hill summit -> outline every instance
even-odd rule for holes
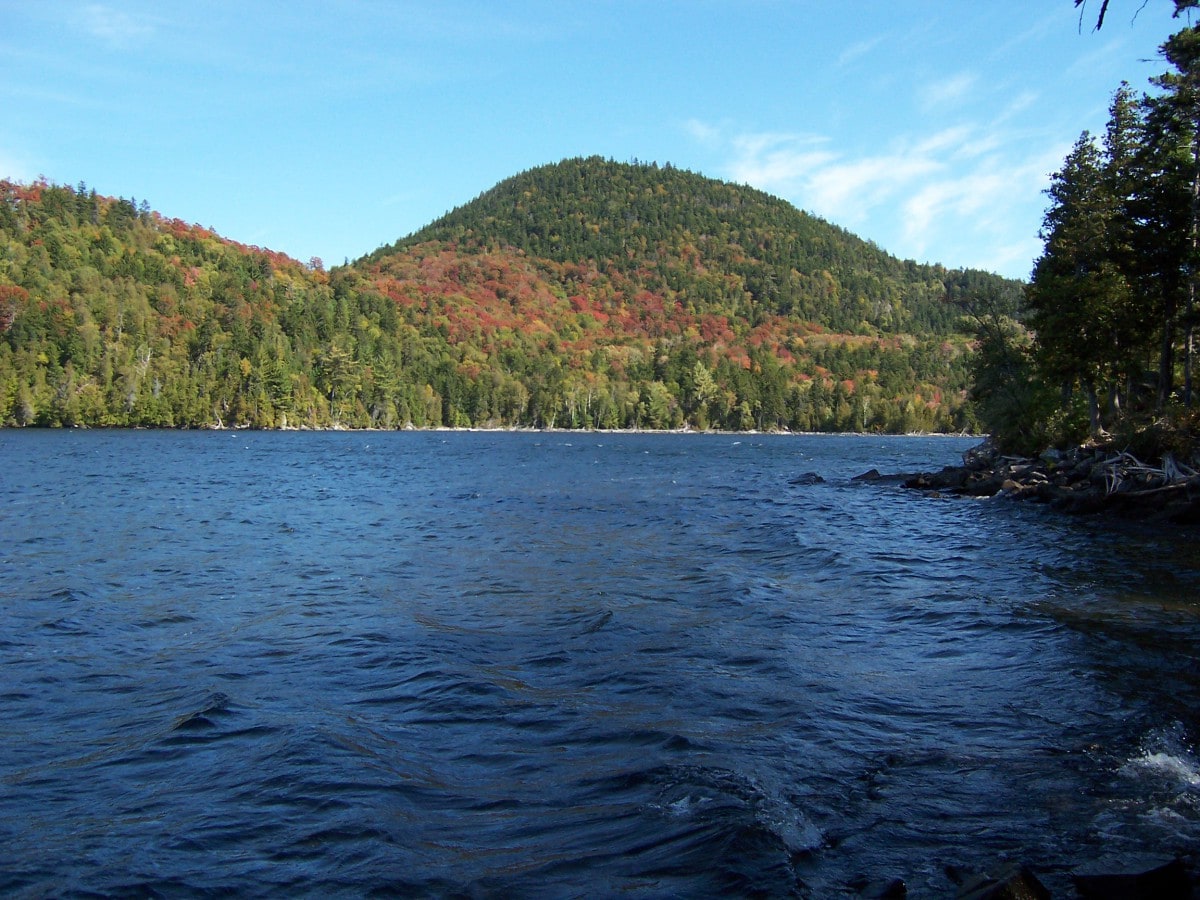
[[[772,315],[793,316],[841,333],[860,331],[943,331],[954,328],[958,312],[945,304],[947,272],[943,268],[900,261],[866,241],[757,189],[718,181],[667,165],[619,163],[592,156],[539,167],[505,180],[477,198],[400,241],[368,256],[368,263],[432,240],[469,249],[508,248],[557,263],[588,264],[635,279],[646,287],[675,294],[690,308],[744,314],[756,319]]]
[[[975,291],[1016,295],[1021,286],[995,276],[897,260],[877,247],[767,194],[667,166],[617,163],[596,157],[568,160],[520,173],[413,234],[331,272],[225,238],[79,187],[0,184],[0,235],[8,247],[0,271],[0,421],[16,424],[69,425],[430,427],[434,426],[862,430],[959,430],[974,425],[966,390],[971,343],[954,298]]]

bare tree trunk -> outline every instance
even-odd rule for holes
[[[1085,385],[1085,390],[1088,402],[1089,416],[1089,431],[1092,436],[1099,436],[1103,431],[1097,390],[1091,382]]]
[[[1165,308],[1163,313],[1161,345],[1159,363],[1158,396],[1158,411],[1163,410],[1173,391],[1174,383],[1174,338],[1175,316],[1175,301],[1168,296],[1165,300]]]
[[[1193,170],[1192,174],[1190,220],[1190,256],[1187,264],[1188,282],[1186,307],[1184,317],[1184,403],[1188,408],[1192,405],[1192,385],[1194,342],[1194,328],[1193,319],[1197,290],[1197,280],[1199,276],[1197,254],[1200,249],[1200,136],[1194,129],[1192,137],[1192,154]],[[1193,114],[1193,128],[1200,127],[1200,109]]]

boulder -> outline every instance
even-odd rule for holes
[[[1012,866],[995,874],[985,873],[967,877],[961,880],[956,900],[1049,900],[1051,894],[1029,869],[1023,866]]]
[[[1079,897],[1088,900],[1182,900],[1193,897],[1191,881],[1187,868],[1180,859],[1142,858],[1114,863],[1099,861],[1077,870],[1072,877]]]
[[[998,459],[998,452],[991,438],[988,438],[981,444],[969,449],[962,454],[963,466],[972,470],[981,470],[994,467]]]
[[[789,483],[795,485],[811,485],[824,483],[825,479],[820,475],[814,472],[808,472],[791,479]]]
[[[988,497],[993,496],[1001,490],[1006,479],[1003,474],[996,472],[979,472],[974,474],[963,487],[963,493],[977,497]]]
[[[870,880],[864,877],[853,880],[849,886],[862,900],[904,900],[907,896],[907,887],[905,882],[899,878],[876,880]]]
[[[1066,454],[1059,450],[1051,448],[1044,451],[1039,455],[1040,461],[1049,468],[1056,468],[1062,464],[1066,458]]]

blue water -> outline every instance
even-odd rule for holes
[[[851,482],[863,470],[910,471],[954,463],[971,439],[874,437],[448,433],[0,432],[0,894],[35,897],[104,894],[591,896],[854,896],[864,883],[901,877],[914,897],[953,893],[946,867],[985,869],[1020,860],[1065,894],[1073,868],[1099,856],[1188,853],[1200,844],[1200,642],[1200,555],[1192,538],[1056,515],[1032,504],[927,498],[892,485]]]

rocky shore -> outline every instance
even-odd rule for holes
[[[898,476],[904,487],[933,494],[978,497],[1002,497],[1046,503],[1067,512],[1077,514],[1112,513],[1123,517],[1183,524],[1200,524],[1200,473],[1167,453],[1156,466],[1144,463],[1127,452],[1105,446],[1084,446],[1064,451],[1049,450],[1034,458],[1003,456],[989,440],[963,453],[963,465],[946,467],[939,472]],[[872,473],[858,477],[869,480]]]

